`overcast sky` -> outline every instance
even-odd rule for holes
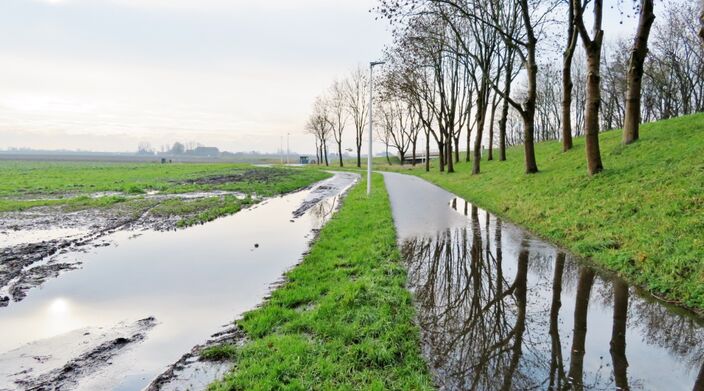
[[[282,136],[290,131],[292,149],[309,150],[312,143],[302,130],[314,99],[334,78],[344,75],[356,65],[377,58],[390,38],[384,23],[375,21],[368,11],[375,3],[371,0],[1,0],[0,8],[0,148],[16,147],[85,149],[111,151],[135,150],[141,140],[156,146],[177,141],[195,141],[229,150],[251,150],[276,151]]]
[[[155,148],[178,141],[194,141],[232,151],[254,150],[275,151],[287,133],[291,133],[291,149],[311,153],[312,139],[302,131],[313,101],[336,77],[341,77],[358,64],[378,58],[391,37],[384,22],[375,20],[369,11],[376,3],[372,0],[0,0],[0,148],[29,147],[40,149],[76,149],[110,151],[133,151],[139,142],[150,142]]]

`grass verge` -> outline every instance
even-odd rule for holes
[[[560,142],[546,142],[535,145],[540,174],[524,175],[522,145],[509,149],[506,161],[483,161],[480,175],[472,176],[469,162],[457,164],[455,174],[426,173],[422,167],[402,171],[422,177],[478,205],[525,227],[543,237],[620,274],[631,282],[647,288],[656,295],[702,312],[704,308],[704,113],[642,125],[640,141],[627,147],[621,146],[621,131],[602,132],[600,139],[605,172],[593,177],[587,176],[583,138],[576,138],[574,150],[563,154]],[[387,166],[380,169],[401,171],[399,166]]]
[[[275,389],[298,390],[324,389],[347,390],[414,390],[431,388],[431,381],[420,353],[418,331],[413,322],[414,311],[410,294],[405,288],[406,274],[397,249],[395,232],[388,198],[380,175],[374,175],[374,187],[379,190],[367,199],[364,182],[355,186],[347,196],[341,209],[323,229],[303,262],[286,274],[287,283],[272,293],[272,297],[261,307],[247,313],[238,323],[246,332],[249,341],[242,347],[227,345],[211,348],[204,353],[204,357],[230,357],[236,361],[236,368],[222,380],[210,386],[211,390],[266,390]]]

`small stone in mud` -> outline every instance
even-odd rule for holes
[[[259,248],[259,244],[257,243],[255,243],[254,246],[255,248]]]
[[[7,296],[0,296],[0,307],[4,307],[8,305],[10,300],[11,299]]]

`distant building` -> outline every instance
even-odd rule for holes
[[[219,149],[215,147],[202,147],[200,146],[190,151],[188,151],[188,153],[195,156],[208,157],[217,157],[221,154],[220,153]]]

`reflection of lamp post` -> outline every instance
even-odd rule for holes
[[[369,82],[370,88],[369,115],[369,129],[368,142],[369,146],[368,157],[367,184],[367,195],[369,196],[371,193],[371,185],[372,163],[373,149],[372,151],[373,128],[372,110],[373,106],[373,70],[374,66],[386,63],[381,61],[377,61],[375,62],[370,62],[370,78]]]

